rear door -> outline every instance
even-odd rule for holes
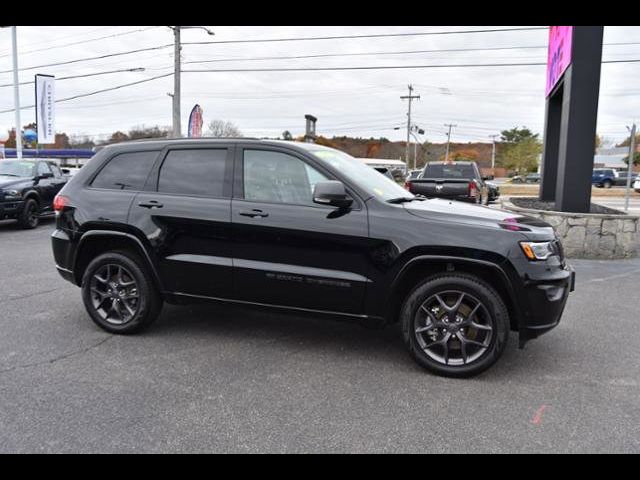
[[[224,144],[206,144],[194,146],[173,146],[165,149],[151,176],[146,188],[135,198],[130,212],[129,223],[138,228],[147,239],[155,255],[165,290],[182,295],[227,298],[232,295],[232,259],[230,227],[233,159],[233,146]]]
[[[300,154],[275,147],[253,145],[238,149],[232,216],[234,240],[234,277],[235,299],[274,305],[357,314],[361,313],[367,280],[368,250],[368,220],[366,206],[351,192],[354,199],[353,209],[346,211],[313,203],[312,194],[315,183],[324,180],[336,180],[318,164]]]
[[[39,193],[41,201],[40,209],[42,213],[52,212],[52,207],[53,199],[56,193],[56,188],[57,180],[52,176],[54,175],[48,163],[44,161],[38,161],[36,168],[36,173],[39,177],[45,175],[50,177],[48,178],[38,178],[36,187]]]

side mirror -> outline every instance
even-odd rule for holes
[[[314,191],[313,198],[314,203],[333,206],[343,209],[349,208],[353,204],[353,199],[348,197],[346,190],[343,183],[339,181],[324,181],[316,184]]]
[[[54,177],[53,173],[46,173],[44,174],[38,175],[37,179],[47,179],[52,178]]]
[[[69,175],[71,173],[69,169],[67,169],[63,168],[62,170],[61,168],[61,172],[66,175]]]
[[[488,175],[490,176],[483,176],[482,179],[483,181],[487,181],[494,180],[494,176],[492,175]]]

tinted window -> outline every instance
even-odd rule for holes
[[[126,153],[120,154],[111,159],[107,165],[102,169],[92,183],[93,187],[99,188],[123,190],[142,190],[149,173],[158,154],[155,150],[151,152],[144,152]]]
[[[246,200],[280,203],[309,205],[313,204],[313,189],[318,182],[327,180],[326,176],[297,158],[283,153],[258,150],[244,150],[244,195]]]
[[[460,178],[461,179],[471,179],[476,178],[475,170],[472,165],[441,165],[435,164],[437,165],[428,165],[422,178],[431,178],[454,179]]]
[[[192,150],[174,150],[169,152],[161,168],[158,188],[158,192],[213,197],[224,197],[223,190],[225,177],[227,149],[194,149]]]

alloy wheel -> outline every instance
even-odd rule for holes
[[[414,330],[417,342],[422,350],[433,360],[445,366],[462,366],[473,362],[482,356],[489,348],[494,335],[495,326],[494,321],[488,310],[481,301],[474,296],[462,291],[448,290],[434,294],[421,304],[415,315],[414,322]]]
[[[92,303],[95,310],[104,321],[113,325],[123,325],[131,321],[138,313],[140,302],[138,285],[133,276],[124,266],[113,264],[107,264],[100,267],[92,277],[90,288]]]

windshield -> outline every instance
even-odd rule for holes
[[[327,163],[344,175],[355,184],[373,196],[383,201],[400,198],[415,198],[412,194],[403,188],[394,181],[358,160],[351,156],[342,152],[331,150],[319,150],[311,150],[311,153],[318,158]]]
[[[428,164],[422,177],[423,178],[431,178],[454,179],[472,179],[476,177],[475,170],[473,165],[456,165],[452,164],[448,165],[438,164]]]
[[[0,175],[22,177],[29,177],[33,175],[33,164],[29,162],[16,161],[12,161],[2,160],[0,163]]]

